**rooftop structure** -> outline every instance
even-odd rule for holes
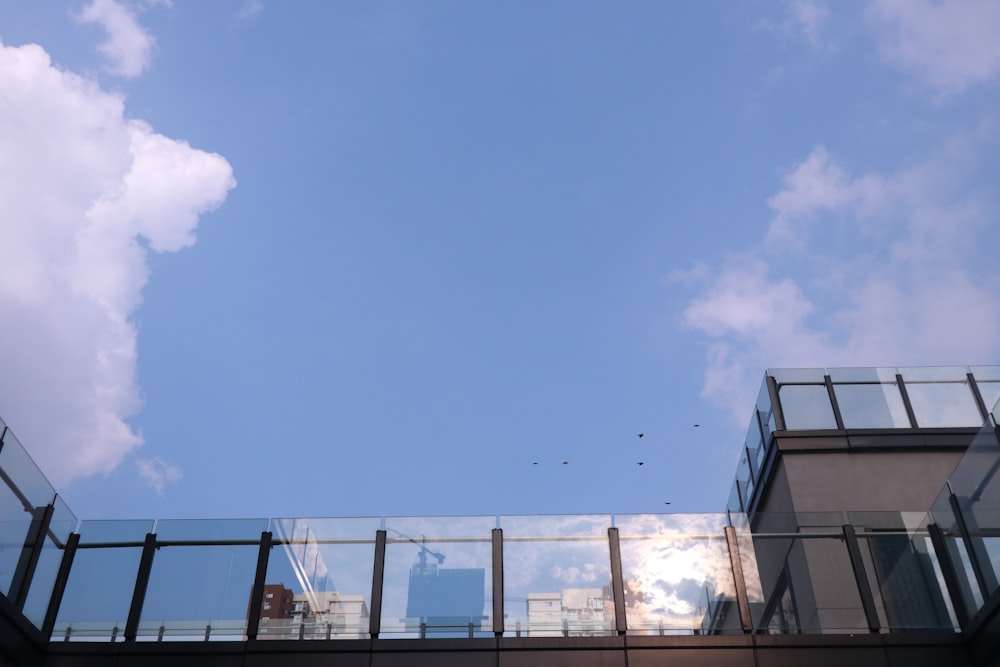
[[[0,424],[0,662],[31,665],[143,665],[160,655],[205,665],[316,664],[331,658],[348,665],[648,665],[693,660],[705,665],[890,664],[1000,665],[1000,443],[990,402],[1000,397],[1000,368],[771,370],[764,377],[727,511],[711,514],[315,518],[219,520],[77,521],[9,430]]]

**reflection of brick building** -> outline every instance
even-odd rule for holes
[[[261,619],[284,619],[291,618],[294,612],[293,600],[294,594],[292,590],[281,584],[268,584],[264,585],[263,601],[261,609]]]

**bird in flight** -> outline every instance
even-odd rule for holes
[[[642,438],[644,437],[644,433],[641,432],[637,434],[637,437],[641,439]]]
[[[638,464],[639,466],[643,466],[644,464],[644,462],[643,461],[639,461]]]

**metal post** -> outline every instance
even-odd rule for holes
[[[828,374],[824,376],[824,381],[826,386],[838,429],[842,430],[845,428],[844,423],[835,392],[831,377]]]
[[[619,532],[616,527],[609,527],[608,531],[610,552],[611,580],[615,611],[616,630],[618,635],[625,635],[627,628],[626,608],[620,549]]]
[[[19,610],[23,610],[27,597],[31,582],[37,566],[54,511],[54,506],[50,504],[43,507],[36,508],[32,513],[32,518],[12,580],[9,598]]]
[[[776,382],[772,376],[765,374],[765,381],[768,388],[768,392],[771,403],[772,412],[775,420],[775,431],[786,431],[786,426],[778,393],[778,387]]]
[[[268,531],[262,531],[256,571],[249,605],[246,635],[248,640],[255,640],[258,635],[269,557],[272,546],[272,533]]]
[[[988,576],[984,568],[980,550],[972,538],[966,517],[963,512],[958,497],[951,491],[949,497],[949,503],[953,513],[964,544],[983,600],[988,600],[992,591],[997,585],[991,568]],[[988,555],[985,559],[989,565]],[[991,577],[989,582],[987,576]]]
[[[70,533],[65,546],[63,555],[53,588],[53,590],[42,626],[42,633],[45,638],[51,637],[64,593],[80,537],[79,533]]]
[[[842,528],[852,568],[870,633],[878,633],[881,628],[870,584],[867,575],[855,530],[851,524],[845,524]]]
[[[915,413],[912,407],[904,381],[901,375],[897,373],[895,376],[897,385],[902,398],[911,428],[918,428],[918,425]]]
[[[732,526],[724,526],[727,541],[731,565],[734,577],[741,627],[744,633],[751,632],[753,626],[745,580],[737,537],[735,530]]]
[[[131,604],[125,630],[125,642],[132,642],[136,639],[139,623],[151,572],[155,551],[157,547],[155,534],[149,532],[145,538]]]
[[[377,530],[376,536],[371,601],[371,611],[369,621],[369,634],[372,639],[377,639],[380,631],[380,623],[382,599],[386,541],[386,530]]]
[[[944,536],[938,524],[929,524],[927,528],[935,555],[937,559],[954,611],[960,627],[964,627],[969,619],[968,612],[963,598],[961,581],[957,575],[953,560],[950,556]]]
[[[492,533],[492,583],[493,605],[492,612],[493,616],[492,629],[495,636],[502,636],[504,629],[504,588],[503,555],[503,534],[501,528],[493,528]]]
[[[989,422],[989,408],[986,406],[976,381],[972,373],[967,373],[966,376],[968,383],[968,385],[972,393],[978,409],[985,424]]]

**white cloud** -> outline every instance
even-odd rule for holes
[[[150,459],[137,459],[136,465],[140,478],[149,486],[155,490],[158,494],[162,494],[167,484],[177,483],[183,476],[181,469],[157,456]]]
[[[114,74],[127,78],[134,78],[143,73],[148,66],[155,44],[155,38],[139,24],[134,13],[127,7],[113,0],[93,0],[85,6],[77,17],[78,22],[86,24],[97,24],[105,30],[106,38],[98,47],[98,51],[109,60],[108,69]]]
[[[0,266],[0,312],[4,313],[4,326],[0,328],[0,413],[55,483],[111,470],[143,440],[124,420],[138,412],[140,401],[135,379],[137,331],[131,317],[141,302],[141,291],[148,277],[147,253],[175,251],[193,243],[198,216],[219,206],[235,183],[229,164],[219,155],[206,153],[156,133],[144,122],[125,119],[123,98],[100,90],[94,82],[54,68],[44,50],[36,45],[9,47],[0,44],[0,87],[6,97],[0,111],[0,231],[4,254]]]
[[[822,35],[822,30],[830,16],[830,11],[827,3],[822,0],[785,0],[784,5],[784,17],[780,20],[763,19],[757,22],[757,27],[785,39],[805,39],[814,49],[823,50],[829,48],[829,44],[824,42]]]
[[[237,20],[246,20],[257,16],[263,12],[264,6],[262,0],[246,0],[240,9],[237,15]]]
[[[809,43],[816,47],[820,46],[820,31],[830,15],[830,11],[826,3],[819,0],[788,0],[786,10],[803,35]]]
[[[876,0],[868,9],[868,18],[875,31],[881,54],[890,63],[909,72],[942,95],[956,94],[975,84],[984,83],[996,78],[1000,70],[1000,4],[994,0]]]
[[[701,293],[690,301],[681,318],[684,325],[709,336],[704,395],[731,408],[736,419],[746,420],[747,396],[752,396],[765,367],[799,367],[989,363],[1000,351],[1000,307],[994,297],[1000,287],[1000,273],[988,262],[976,262],[977,248],[991,218],[991,208],[976,192],[958,187],[965,161],[959,142],[939,155],[895,173],[854,175],[836,163],[822,147],[815,148],[785,179],[785,187],[767,200],[774,213],[765,241],[759,249],[730,257],[722,268],[707,276],[702,268],[692,275],[703,276]]]

